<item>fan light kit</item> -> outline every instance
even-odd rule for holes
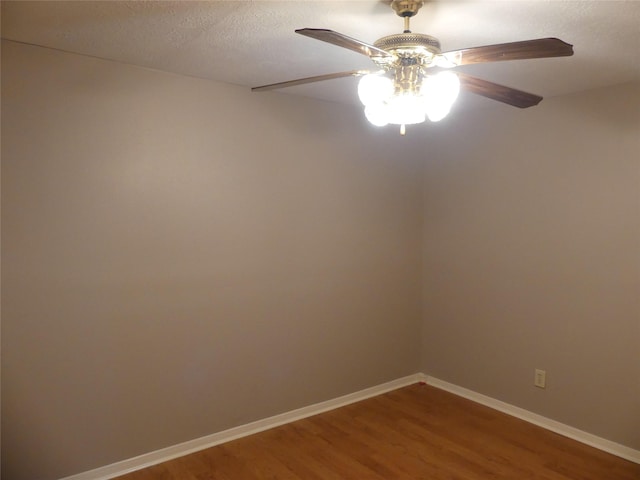
[[[306,28],[294,31],[299,34],[346,48],[369,57],[378,68],[374,71],[358,70],[310,77],[257,87],[252,91],[262,91],[351,76],[361,77],[358,86],[358,96],[364,107],[365,116],[373,125],[382,126],[389,124],[400,125],[401,134],[405,135],[405,125],[423,123],[428,117],[433,123],[443,119],[449,112],[461,88],[482,96],[521,108],[537,105],[543,97],[449,70],[462,65],[509,60],[544,58],[573,55],[573,46],[555,38],[546,38],[463,49],[442,53],[439,40],[429,35],[410,32],[410,18],[416,15],[425,0],[392,0],[391,5],[396,14],[404,19],[404,33],[386,36],[377,40],[371,45],[331,30]]]

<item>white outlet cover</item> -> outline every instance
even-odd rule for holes
[[[546,386],[546,371],[539,369],[535,369],[534,384],[536,386],[540,388],[545,388]]]

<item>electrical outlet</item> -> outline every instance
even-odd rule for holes
[[[535,369],[534,384],[537,387],[541,388],[545,388],[546,382],[546,371],[544,370],[539,369]]]

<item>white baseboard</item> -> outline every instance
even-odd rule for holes
[[[59,480],[107,480],[201,450],[285,424],[334,409],[419,382],[425,383],[521,419],[572,439],[636,463],[640,464],[640,451],[625,446],[577,429],[526,410],[424,374],[418,373],[350,394],[223,431],[155,451],[82,473],[66,477]]]
[[[515,406],[503,402],[473,391],[423,374],[419,374],[420,380],[430,385],[468,399],[539,426],[564,436],[636,463],[640,464],[640,451],[597,436]]]
[[[423,374],[415,374],[333,399],[233,428],[162,449],[85,472],[66,477],[59,480],[106,480],[154,465],[220,444],[305,418],[350,404],[416,383],[424,379]]]

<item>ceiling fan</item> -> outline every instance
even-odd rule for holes
[[[373,71],[357,70],[321,75],[254,87],[251,91],[262,91],[351,76],[361,77],[358,87],[359,98],[365,107],[365,115],[370,122],[378,126],[396,124],[401,126],[401,134],[405,134],[405,125],[421,123],[428,118],[432,121],[438,121],[447,115],[461,88],[476,94],[520,108],[535,106],[542,100],[540,96],[491,82],[459,72],[453,73],[450,69],[464,65],[488,62],[568,56],[573,55],[573,46],[556,38],[545,38],[484,46],[445,52],[441,52],[440,42],[432,36],[410,32],[410,18],[416,15],[425,0],[392,0],[390,4],[396,14],[404,19],[404,32],[379,38],[372,45],[328,29],[302,28],[294,32],[369,56],[377,68]]]

